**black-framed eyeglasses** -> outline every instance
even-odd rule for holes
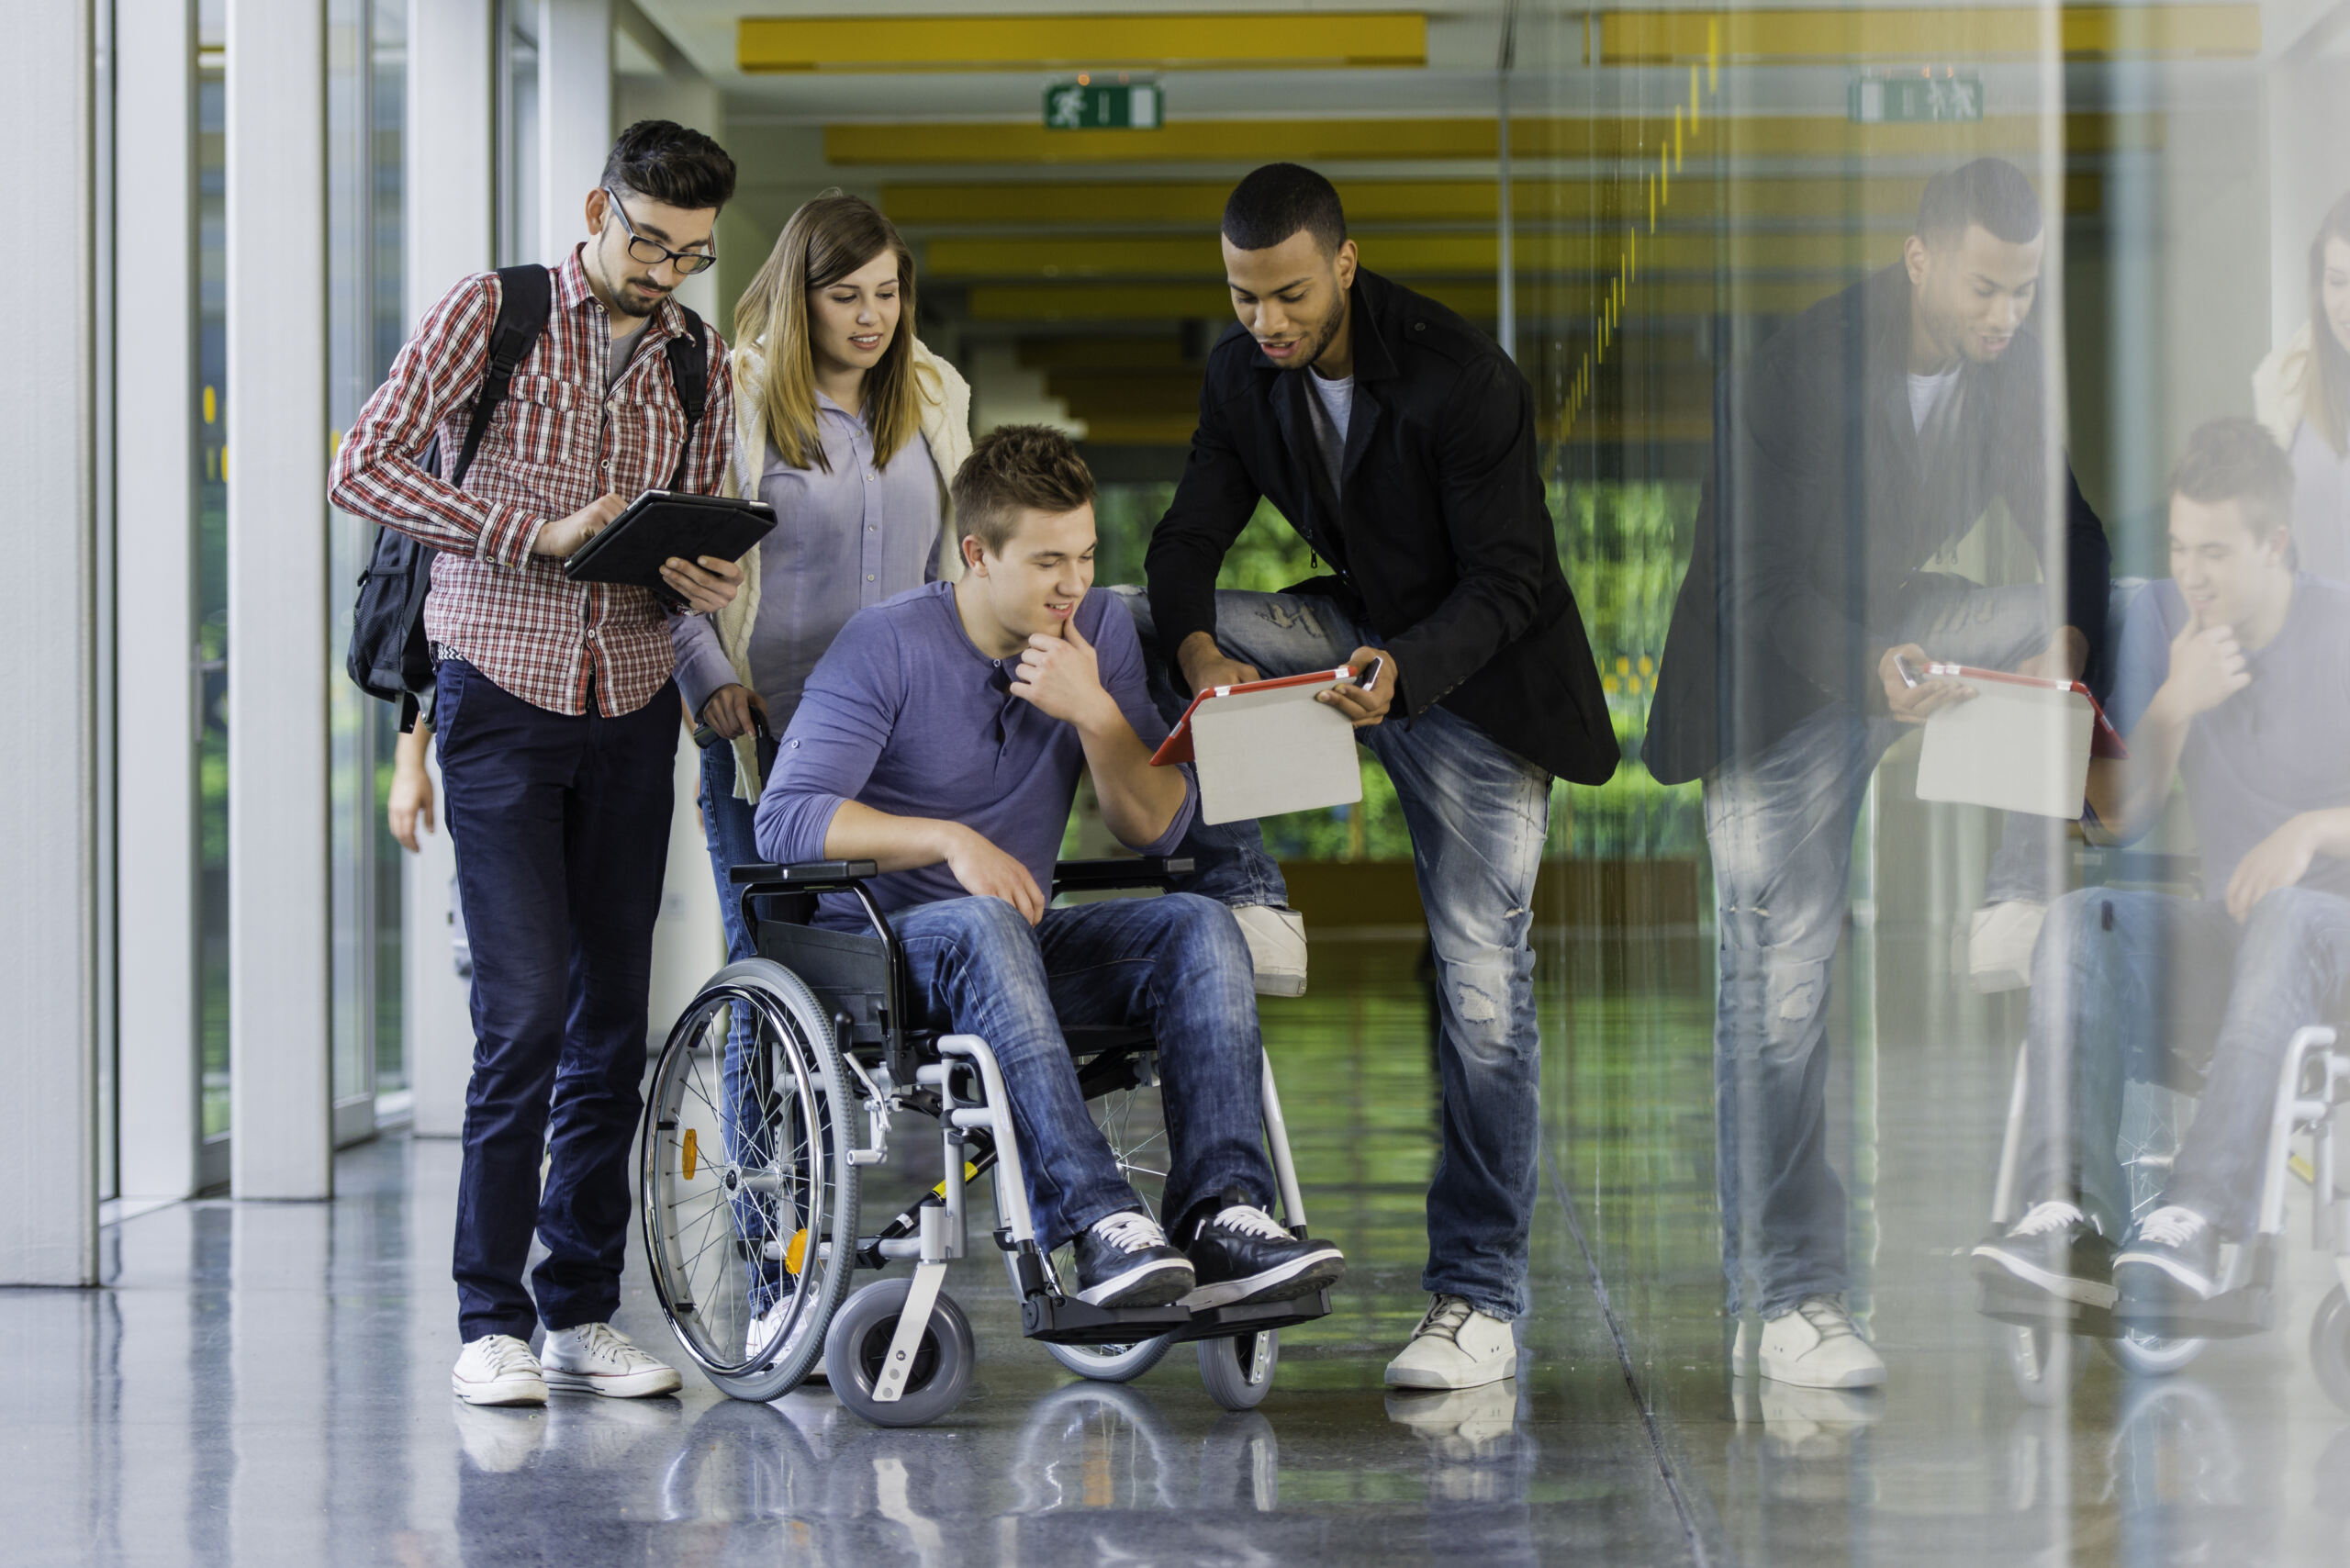
[[[618,196],[608,187],[601,187],[607,196],[612,209],[629,236],[628,253],[638,263],[655,267],[666,262],[673,263],[680,275],[693,275],[715,264],[715,251],[677,251],[639,234],[631,222]]]

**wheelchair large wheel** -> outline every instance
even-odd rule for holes
[[[769,1401],[800,1383],[821,1355],[826,1328],[851,1282],[858,1207],[856,1170],[849,1159],[861,1111],[823,1010],[797,976],[767,959],[731,964],[711,980],[671,1030],[653,1076],[640,1149],[644,1243],[657,1298],[683,1350],[711,1382],[735,1399]]]
[[[1090,1102],[1089,1108],[1120,1170],[1155,1220],[1166,1220],[1161,1211],[1169,1145],[1155,1097],[1136,1085],[1113,1090]],[[1158,1365],[1175,1343],[1169,1335],[1125,1344],[1073,1345],[1047,1344],[1044,1347],[1060,1365],[1090,1380],[1109,1383],[1131,1382]],[[1076,1278],[1072,1247],[1058,1249],[1047,1261],[1066,1285]],[[1015,1293],[1020,1289],[1015,1254],[1003,1254]]]

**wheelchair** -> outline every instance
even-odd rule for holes
[[[990,1174],[996,1221],[991,1236],[1020,1305],[1023,1332],[1081,1377],[1117,1383],[1142,1375],[1179,1343],[1196,1342],[1202,1382],[1226,1410],[1253,1409],[1269,1393],[1279,1360],[1279,1329],[1327,1316],[1328,1294],[1209,1309],[1095,1307],[1063,1288],[1069,1249],[1048,1257],[1033,1230],[1017,1132],[995,1055],[982,1037],[916,1028],[906,1000],[903,950],[866,883],[878,872],[870,860],[733,867],[729,876],[758,955],[714,974],[671,1029],[654,1070],[639,1145],[643,1243],[656,1297],[680,1348],[710,1381],[736,1400],[770,1401],[800,1384],[819,1362],[841,1404],[877,1426],[921,1426],[951,1412],[968,1389],[976,1356],[968,1317],[942,1288],[949,1261],[966,1256],[968,1185]],[[1155,1102],[1156,1044],[1145,1028],[1064,1028],[1083,1094],[1122,1170],[1158,1219],[1169,1149]],[[883,1164],[900,1114],[936,1121],[942,1179],[885,1223],[867,1230],[859,1211],[862,1172]],[[1166,887],[1192,866],[1181,858],[1062,862],[1054,873],[1053,895]],[[1283,1222],[1303,1238],[1307,1225],[1270,1062],[1261,1082],[1262,1118]],[[818,893],[845,890],[862,906],[870,931],[848,934],[811,925]],[[856,1270],[878,1271],[903,1261],[912,1271],[850,1289]]]
[[[2283,1061],[2265,1153],[2255,1235],[2248,1243],[2222,1249],[2228,1287],[2188,1317],[2138,1323],[2081,1306],[2068,1319],[2049,1317],[2046,1305],[1986,1283],[1981,1310],[2008,1325],[2009,1360],[2020,1391],[2036,1404],[2063,1399],[2076,1370],[2071,1336],[2091,1338],[2124,1371],[2145,1377],[2173,1373],[2198,1358],[2210,1338],[2258,1333],[2273,1327],[2276,1260],[2284,1238],[2286,1183],[2297,1179],[2314,1189],[2313,1245],[2332,1251],[2338,1279],[2313,1316],[2308,1350],[2322,1388],[2337,1406],[2350,1412],[2350,1172],[2342,1162],[2342,1108],[2350,1103],[2350,1056],[2332,1026],[2311,1025],[2295,1031]],[[2132,1224],[2157,1204],[2193,1106],[2188,1093],[2163,1084],[2132,1083],[2118,1152],[2130,1182]],[[1995,1226],[2011,1225],[2027,1205],[2015,1188],[2029,1095],[2025,1052],[2018,1049],[1991,1215]],[[2294,1146],[2302,1137],[2309,1140],[2306,1155]]]

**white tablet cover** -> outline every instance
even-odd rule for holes
[[[2076,691],[1987,680],[1965,680],[1977,696],[1935,711],[1926,721],[1916,790],[1921,800],[1960,802],[2076,821],[2082,813],[2095,716],[2091,702]]]
[[[1359,801],[1363,792],[1352,724],[1336,709],[1314,699],[1332,683],[1315,683],[1268,690],[1235,693],[1202,702],[1191,717],[1194,764],[1201,792],[1200,819],[1214,824]]]

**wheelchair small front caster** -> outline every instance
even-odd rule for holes
[[[883,1427],[913,1427],[932,1422],[958,1406],[968,1388],[975,1361],[974,1341],[967,1317],[949,1295],[938,1294],[900,1398],[885,1403],[875,1393],[912,1282],[902,1277],[879,1281],[856,1291],[834,1317],[825,1339],[825,1363],[832,1389],[842,1404],[867,1421]]]
[[[2313,1369],[2323,1391],[2339,1407],[2350,1412],[2350,1297],[2339,1283],[2322,1300],[2311,1323],[2309,1346]]]
[[[1202,1379],[1212,1397],[1227,1411],[1244,1411],[1259,1406],[1270,1390],[1279,1358],[1278,1330],[1268,1330],[1235,1338],[1201,1339],[1197,1344]]]

